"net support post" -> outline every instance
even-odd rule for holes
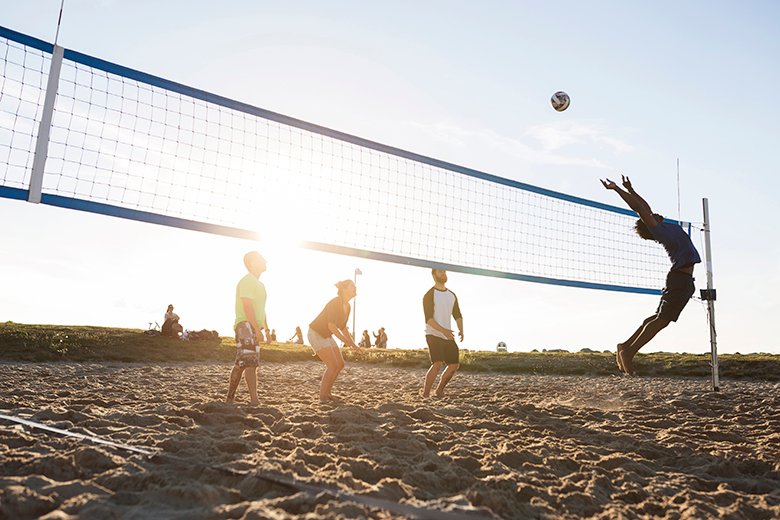
[[[717,337],[715,325],[715,291],[713,287],[712,255],[711,251],[710,226],[708,199],[703,197],[703,224],[705,253],[707,276],[707,290],[706,295],[711,351],[712,379],[712,386],[714,391],[719,391],[719,375],[717,345]]]
[[[64,48],[54,44],[52,55],[42,115],[40,122],[37,137],[29,187],[28,202],[35,203],[40,203],[45,166],[47,158],[51,126],[59,82],[60,72],[64,54]]]

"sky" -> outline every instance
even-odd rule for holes
[[[615,194],[605,191],[597,179],[627,174],[656,211],[676,219],[678,205],[677,162],[679,158],[681,220],[702,222],[702,198],[709,198],[719,352],[780,352],[780,343],[770,324],[780,313],[780,248],[775,214],[780,183],[780,108],[769,95],[780,82],[780,4],[773,2],[481,2],[431,1],[361,2],[167,1],[66,0],[58,42],[64,47],[286,115],[438,159],[588,199],[621,205]],[[0,198],[0,321],[142,328],[161,319],[169,302],[174,304],[185,328],[231,332],[236,281],[244,274],[243,253],[257,248],[269,259],[268,270],[261,278],[268,290],[269,323],[283,340],[299,325],[304,328],[335,293],[334,283],[359,269],[356,330],[386,328],[390,347],[417,348],[425,346],[421,297],[432,284],[430,270],[199,233]],[[465,328],[464,349],[492,349],[501,340],[513,351],[537,349],[611,349],[657,308],[656,296],[557,287],[451,272],[449,286],[459,297]],[[679,319],[645,347],[645,351],[710,352],[705,306],[693,300]],[[60,0],[3,1],[0,25],[53,43]],[[563,114],[550,109],[549,96],[558,89],[569,92],[573,105]],[[705,287],[705,269],[697,267],[697,288]]]

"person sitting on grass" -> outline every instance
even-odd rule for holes
[[[174,312],[174,305],[169,304],[166,311],[163,324],[161,328],[161,336],[170,337],[177,339],[179,338],[179,334],[183,331],[183,327],[179,323],[180,316]]]
[[[289,342],[291,341],[297,344],[303,345],[304,344],[302,332],[300,327],[296,325],[295,332],[288,341]]]

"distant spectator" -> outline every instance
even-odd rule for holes
[[[275,330],[276,329],[272,329],[270,333],[270,338],[269,338],[271,342],[276,342],[277,340],[277,336]]]
[[[371,342],[369,334],[367,330],[363,330],[362,337],[358,345],[362,348],[370,348],[371,346]]]
[[[375,340],[375,348],[387,348],[387,336],[384,327],[380,327],[380,329],[374,334]]]
[[[166,337],[179,338],[179,334],[183,331],[183,327],[179,323],[180,318],[174,311],[173,313],[174,307],[171,303],[167,308],[167,310],[164,316],[164,321],[161,330],[161,335]]]
[[[292,341],[297,344],[303,345],[304,344],[302,332],[300,327],[296,325],[296,329],[295,332],[291,338],[287,341]]]

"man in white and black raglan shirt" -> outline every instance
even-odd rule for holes
[[[443,396],[445,388],[459,367],[459,350],[454,338],[454,334],[451,328],[451,317],[455,318],[458,327],[460,340],[464,341],[463,320],[456,295],[445,286],[448,278],[445,270],[433,269],[432,274],[435,284],[423,297],[423,304],[426,326],[426,339],[432,364],[426,375],[422,397],[429,397],[435,380],[443,365],[447,365],[435,393],[439,397]]]

